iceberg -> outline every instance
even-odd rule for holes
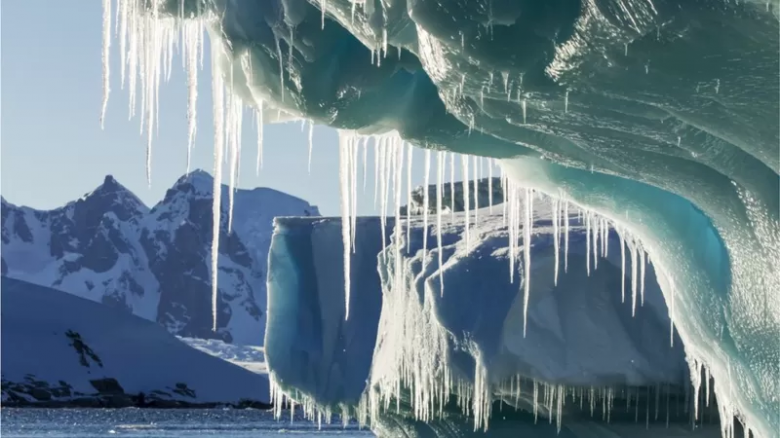
[[[679,334],[695,392],[712,375],[723,437],[734,435],[734,416],[755,436],[770,437],[780,428],[780,330],[780,191],[779,6],[776,1],[666,0],[472,0],[144,0],[104,0],[104,96],[110,94],[109,62],[112,26],[117,27],[122,83],[129,88],[131,114],[140,113],[150,157],[158,104],[156,90],[171,70],[174,49],[181,46],[189,84],[190,145],[195,134],[196,85],[206,30],[210,38],[214,101],[215,182],[221,180],[222,160],[228,158],[231,184],[235,181],[244,106],[254,109],[258,124],[300,119],[341,129],[342,242],[330,246],[343,248],[344,320],[329,328],[361,326],[376,297],[359,297],[366,279],[353,260],[363,240],[354,202],[361,151],[371,142],[382,152],[375,165],[383,182],[380,233],[393,231],[394,249],[380,251],[390,260],[400,261],[400,199],[409,162],[406,143],[436,151],[436,184],[441,186],[445,153],[465,154],[461,161],[464,176],[479,169],[467,155],[498,159],[504,182],[515,187],[506,197],[510,257],[522,230],[523,254],[516,281],[522,282],[524,299],[533,301],[536,281],[521,273],[538,271],[531,259],[533,205],[518,200],[523,193],[544,193],[610,223],[634,248],[628,257],[649,257],[671,321]],[[443,263],[444,233],[431,240],[423,232],[422,253],[441,255],[439,260],[420,259],[427,268]],[[534,334],[532,302],[513,336]],[[266,343],[293,339],[269,319]],[[486,380],[470,382],[471,399],[485,393]],[[430,331],[423,342],[444,348],[437,334]],[[423,222],[440,224],[441,213],[430,219],[424,206]],[[466,246],[472,246],[468,220],[463,231]],[[438,275],[448,298],[446,274]],[[483,420],[489,417],[481,410],[469,414]],[[402,342],[395,355],[414,347]],[[377,262],[380,273],[393,263]],[[353,307],[353,298],[371,301]],[[262,139],[260,135],[257,161],[261,162]],[[416,412],[411,418],[427,418],[426,412]]]
[[[332,253],[340,238],[341,220],[316,218],[277,218],[269,259],[269,315],[265,354],[274,385],[299,402],[316,404],[324,413],[350,409],[360,419],[368,410],[370,427],[389,436],[401,435],[398,423],[421,421],[415,428],[436,436],[437,422],[450,422],[453,418],[435,411],[448,408],[450,392],[465,397],[457,402],[465,413],[495,410],[489,429],[513,433],[528,425],[520,411],[557,422],[557,426],[528,430],[535,436],[587,436],[583,430],[610,430],[613,436],[685,436],[693,432],[687,407],[692,399],[689,371],[679,337],[670,347],[670,319],[651,265],[636,301],[620,294],[621,284],[631,284],[639,269],[621,270],[621,239],[611,230],[606,240],[588,242],[590,230],[572,215],[568,252],[557,254],[568,261],[568,267],[555,282],[555,228],[550,219],[550,204],[540,203],[534,225],[531,301],[528,312],[528,332],[523,336],[522,286],[509,278],[508,230],[500,215],[489,216],[471,231],[475,235],[467,246],[461,216],[443,223],[443,265],[439,267],[435,247],[428,255],[428,264],[423,264],[422,219],[412,221],[409,252],[402,241],[404,234],[382,236],[379,218],[359,218],[356,223],[360,238],[351,259],[353,292],[349,306],[356,311],[344,321],[342,261]],[[717,436],[715,401],[702,390],[702,420],[707,409],[709,421],[697,425],[702,436]],[[406,288],[393,287],[392,271],[401,264]],[[587,262],[595,247],[601,261],[588,275]],[[401,260],[392,260],[395,243],[404,246]],[[477,394],[480,375],[491,380],[481,387],[487,397]],[[479,426],[487,428],[489,417],[483,416]],[[606,420],[594,428],[593,417]],[[502,404],[492,407],[493,397]]]

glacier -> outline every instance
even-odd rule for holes
[[[300,119],[341,129],[342,245],[344,251],[345,279],[352,279],[350,247],[356,252],[361,240],[353,199],[360,149],[370,136],[382,153],[383,199],[392,191],[396,218],[387,221],[389,203],[383,201],[380,230],[401,220],[399,209],[406,143],[436,151],[438,164],[444,152],[498,159],[505,179],[522,190],[512,190],[509,241],[531,241],[530,204],[525,204],[525,224],[515,198],[523,190],[544,193],[606,219],[650,259],[669,314],[681,338],[694,388],[701,387],[701,374],[713,376],[723,436],[732,436],[735,416],[757,437],[774,437],[780,425],[780,281],[777,275],[780,256],[780,131],[778,2],[707,0],[207,0],[104,0],[104,61],[109,57],[113,25],[117,26],[122,82],[131,94],[131,113],[140,112],[150,160],[158,103],[156,90],[171,70],[173,50],[181,43],[190,88],[188,113],[190,144],[195,133],[196,82],[206,29],[210,40],[214,75],[215,179],[221,180],[222,161],[227,159],[234,183],[244,106],[254,110],[258,124]],[[269,316],[266,344],[292,338],[282,329],[274,329]],[[523,272],[533,272],[528,244],[523,244]],[[347,305],[363,290],[345,282]],[[108,62],[104,62],[104,95],[107,100],[111,83]],[[522,276],[525,297],[533,297],[534,283]],[[442,246],[423,235],[423,253]],[[473,381],[473,395],[485,383]],[[353,324],[356,314],[336,326]],[[463,235],[469,240],[468,220]]]

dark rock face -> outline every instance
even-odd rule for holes
[[[90,380],[90,384],[94,387],[97,392],[102,395],[121,395],[126,394],[124,390],[117,380],[113,378],[103,378],[101,379]]]
[[[150,210],[131,192],[109,175],[97,189],[78,200],[54,210],[40,211],[14,205],[2,200],[2,274],[43,285],[50,286],[155,320],[177,335],[262,344],[264,325],[265,285],[266,260],[274,216],[319,215],[317,208],[299,199],[269,189],[237,190],[235,197],[233,229],[228,233],[228,208],[223,204],[220,218],[218,330],[212,331],[211,263],[213,179],[204,171],[195,171],[179,179],[166,194],[164,199]],[[223,187],[223,203],[227,204],[227,188]],[[240,214],[248,208],[251,214]]]

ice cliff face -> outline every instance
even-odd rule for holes
[[[131,312],[146,319],[156,321],[175,334],[194,337],[215,337],[232,342],[254,344],[262,343],[265,324],[265,297],[266,261],[272,233],[272,218],[278,215],[318,215],[317,209],[304,201],[269,189],[239,190],[236,195],[236,214],[231,234],[227,229],[227,216],[222,220],[220,238],[220,279],[223,292],[219,307],[220,331],[211,332],[211,289],[208,259],[210,250],[212,194],[213,178],[203,171],[195,171],[179,179],[162,200],[150,210],[131,192],[110,176],[94,191],[58,209],[42,211],[2,202],[2,257],[3,275],[58,289]]]
[[[471,230],[472,238],[467,244],[461,215],[446,220],[442,228],[443,265],[439,268],[437,248],[422,252],[423,222],[418,218],[412,222],[408,251],[402,234],[383,238],[379,218],[358,218],[357,227],[362,236],[352,256],[353,316],[344,321],[342,261],[333,255],[332,246],[341,239],[338,219],[278,218],[269,260],[269,316],[265,354],[275,382],[299,401],[317,403],[326,410],[349,406],[358,417],[370,411],[369,426],[384,436],[450,436],[453,429],[465,434],[474,424],[449,425],[459,408],[489,423],[491,437],[498,430],[513,436],[539,416],[539,425],[525,431],[531,436],[556,436],[556,426],[547,427],[548,420],[559,425],[561,436],[574,437],[609,431],[610,436],[718,436],[715,400],[701,392],[702,420],[695,435],[690,426],[691,386],[680,338],[670,347],[670,320],[651,265],[632,296],[631,283],[639,273],[630,266],[621,272],[621,240],[610,230],[607,239],[590,242],[584,224],[572,212],[567,252],[557,252],[561,259],[559,278],[555,281],[555,228],[549,218],[549,205],[538,205],[531,251],[534,260],[526,337],[524,331],[522,283],[509,277],[508,231],[500,215],[487,216]],[[402,270],[405,289],[394,286],[396,268]],[[464,397],[449,405],[439,405],[452,392]],[[393,255],[396,243],[402,247],[400,260]],[[430,227],[431,241],[439,233]],[[621,296],[621,279],[627,293]],[[492,421],[485,414],[493,409]],[[523,419],[523,410],[533,416]]]
[[[501,1],[412,0],[376,1],[322,0],[219,0],[204,2],[122,0],[120,4],[120,48],[133,94],[136,77],[160,76],[170,66],[167,56],[178,20],[187,23],[183,32],[190,84],[195,82],[202,24],[210,31],[214,79],[217,169],[224,149],[236,157],[239,145],[233,140],[241,105],[253,107],[263,121],[303,118],[362,134],[396,133],[397,143],[384,138],[386,180],[397,184],[400,138],[421,147],[499,158],[504,172],[514,183],[564,199],[604,216],[638,240],[653,262],[661,289],[680,334],[691,369],[706,368],[715,378],[724,435],[731,434],[731,415],[736,415],[761,437],[780,429],[780,335],[780,281],[776,275],[780,258],[780,136],[778,6],[776,2],[701,0]],[[351,140],[342,142],[343,248],[352,245],[352,197],[357,148]],[[141,110],[151,129],[157,107],[148,97]],[[112,13],[107,7],[104,54],[108,58]],[[154,96],[155,80],[141,85],[146,96]],[[106,69],[105,90],[110,88]]]

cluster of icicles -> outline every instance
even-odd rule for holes
[[[147,180],[151,184],[152,141],[158,126],[160,80],[169,80],[173,67],[173,54],[181,47],[182,62],[187,75],[188,101],[187,109],[188,131],[187,171],[189,172],[191,152],[197,131],[196,119],[198,70],[203,67],[204,26],[209,17],[201,13],[186,17],[182,1],[179,17],[158,15],[163,0],[152,0],[150,8],[135,0],[117,0],[113,30],[119,39],[121,87],[128,85],[130,117],[136,114],[137,95],[140,88],[141,133],[146,132],[147,154]],[[411,193],[412,145],[406,145],[395,133],[365,137],[352,132],[341,132],[340,139],[341,214],[343,219],[344,269],[346,308],[345,317],[349,318],[350,276],[350,248],[354,251],[359,152],[363,151],[363,183],[365,187],[367,147],[370,139],[375,138],[375,198],[380,199],[383,234],[388,214],[388,192],[392,184],[397,227],[400,222],[400,209],[404,194]],[[229,162],[228,219],[228,233],[232,227],[233,198],[238,177],[243,121],[247,106],[232,90],[233,78],[212,74],[214,134],[214,191],[211,263],[213,311],[213,329],[217,328],[219,234],[221,225],[223,161]],[[514,249],[520,217],[520,190],[526,190],[522,238],[530,240],[533,208],[529,191],[515,186],[502,175],[504,186],[504,217],[509,219],[510,249]],[[467,219],[472,211],[476,224],[480,210],[477,182],[486,160],[460,156],[461,176],[464,181],[469,181],[469,171],[474,179],[474,203],[470,205],[469,183],[463,183],[464,207]],[[110,89],[109,61],[112,25],[112,0],[103,0],[103,97],[101,125],[104,121]],[[452,190],[454,194],[456,155],[436,150],[437,160],[436,187],[436,226],[441,228],[442,200],[442,186],[448,161]],[[586,219],[593,241],[594,264],[599,236],[606,243],[607,223],[588,213]],[[262,165],[263,131],[263,102],[254,111],[258,133],[256,169],[258,173]],[[644,286],[645,253],[635,239],[628,239],[632,262],[638,256]],[[561,221],[557,218],[568,216],[568,202],[556,202],[562,209],[554,208],[556,228]],[[425,150],[425,188],[430,184],[431,150]],[[423,214],[426,229],[428,224],[429,193],[425,189]],[[248,57],[241,57],[241,67],[248,76],[252,75]],[[313,123],[309,122],[309,168],[311,163]],[[525,272],[530,270],[530,247],[525,245]],[[488,184],[492,184],[492,174],[496,160],[488,160]],[[470,239],[469,219],[465,223],[466,242]],[[525,280],[526,308],[530,282]],[[636,292],[636,274],[632,278],[632,290]],[[405,176],[408,193],[401,193]],[[514,259],[511,259],[510,277],[514,275]],[[492,187],[488,187],[491,198],[488,205],[492,209]],[[555,239],[556,254],[559,248],[559,239]],[[563,219],[563,226],[568,231],[568,221]],[[427,249],[427,232],[422,246]],[[568,250],[568,232],[564,244]],[[454,212],[454,195],[450,211]],[[407,238],[409,224],[407,211]]]
[[[119,43],[121,87],[128,87],[130,118],[139,113],[141,133],[146,135],[146,173],[150,185],[153,138],[158,128],[160,82],[169,80],[173,67],[173,55],[179,50],[187,77],[188,169],[196,135],[198,70],[203,68],[205,24],[213,18],[207,10],[186,17],[183,3],[178,17],[158,14],[165,0],[103,0],[103,98],[100,121],[103,126],[110,92],[110,61],[112,30]],[[412,351],[408,342],[405,348],[398,348],[389,362],[397,370],[369,387],[355,414],[363,424],[370,413],[376,415],[381,407],[389,408],[391,399],[399,400],[401,387],[411,389],[416,418],[425,420],[442,411],[451,391],[455,392],[464,411],[475,416],[475,426],[486,428],[496,385],[491,385],[483,367],[479,366],[474,385],[448,375],[446,367],[432,367],[407,361],[421,350]],[[386,202],[392,185],[396,234],[401,233],[400,207],[402,200],[402,180],[406,178],[407,194],[411,189],[412,145],[407,145],[395,134],[365,137],[351,132],[340,132],[340,169],[346,308],[345,317],[349,317],[350,273],[350,254],[356,240],[356,194],[359,157],[362,149],[364,180],[367,166],[365,149],[371,137],[377,150],[375,154],[376,197],[380,200],[383,232],[390,205]],[[263,133],[263,101],[257,101],[251,109],[232,90],[233,78],[220,76],[218,67],[212,59],[212,78],[214,137],[214,175],[213,234],[211,258],[213,329],[218,327],[218,260],[222,205],[222,162],[229,162],[228,231],[232,226],[232,209],[241,152],[241,133],[245,111],[253,112],[258,133],[256,166],[258,173],[262,165]],[[592,260],[595,269],[599,251],[606,256],[608,229],[613,227],[621,237],[622,266],[625,271],[625,246],[630,250],[632,303],[636,307],[637,289],[643,298],[645,265],[649,260],[638,239],[593,213],[584,212],[588,238],[588,271]],[[510,276],[515,275],[514,254],[521,230],[524,242],[530,242],[533,222],[533,198],[531,191],[516,186],[503,176],[504,190],[503,215],[510,231]],[[470,239],[470,216],[477,222],[480,208],[476,182],[484,163],[482,158],[460,156],[464,200],[466,241]],[[442,187],[447,161],[454,194],[455,155],[436,150],[436,228],[441,229],[442,213],[449,207],[442,205]],[[569,202],[563,199],[553,201],[557,281],[560,244],[558,237],[563,233],[564,271],[567,267]],[[558,407],[574,390],[546,387],[544,403],[555,402]],[[330,418],[330,407],[321,412],[312,400],[298,393],[309,418]],[[271,374],[272,394],[280,410],[284,395]],[[430,183],[431,151],[425,150],[425,187]],[[530,245],[524,245],[524,272],[530,272]],[[241,57],[240,66],[248,77],[252,69],[248,57]],[[429,359],[442,352],[443,340],[434,336],[432,342],[437,345]],[[606,389],[598,395],[585,395],[586,400],[610,400]],[[427,230],[429,195],[425,189],[423,219]],[[723,437],[733,436],[732,422],[723,420]],[[524,280],[524,315],[527,311],[530,281]],[[474,178],[474,204],[470,205],[469,170]],[[313,123],[309,122],[309,167],[311,162]],[[400,260],[401,247],[397,243],[394,249],[395,260]],[[670,314],[674,325],[674,297],[672,293]],[[396,285],[404,282],[402,273],[396,273]],[[723,411],[722,418],[732,418],[735,413]],[[698,368],[707,368],[699,361],[689,361]],[[424,233],[424,252],[428,249],[427,233]],[[496,163],[492,160],[487,167],[491,174]],[[702,379],[693,378],[693,383],[698,387]],[[437,232],[437,244],[441,247],[441,235]],[[327,0],[322,0],[323,18]],[[342,412],[348,413],[350,408],[341,406]],[[407,243],[410,223],[407,216]],[[425,314],[424,309],[409,314]],[[384,42],[378,52],[387,50]],[[410,326],[410,333],[421,328]],[[492,209],[492,198],[487,208]]]
[[[442,267],[441,232],[443,217],[463,219],[465,243],[468,249],[474,236],[474,224],[478,224],[480,211],[491,215],[493,209],[493,169],[498,166],[503,195],[502,204],[502,217],[509,234],[509,280],[514,281],[517,249],[520,242],[530,242],[533,233],[534,197],[545,196],[528,189],[519,187],[506,176],[496,160],[426,149],[423,167],[424,177],[422,215],[424,229],[435,226],[436,233],[423,232],[423,268],[427,262],[428,235],[435,233],[439,267]],[[396,132],[366,136],[350,131],[339,131],[339,166],[345,291],[345,319],[349,318],[351,254],[355,251],[358,185],[365,189],[369,146],[374,146],[374,198],[380,209],[382,236],[386,236],[387,219],[392,202],[396,235],[402,235],[405,223],[406,247],[408,251],[411,223],[411,208],[406,208],[406,218],[401,218],[401,209],[404,198],[411,199],[412,185],[412,146],[403,141]],[[598,267],[598,257],[608,257],[608,241],[610,229],[616,231],[621,243],[621,268],[626,279],[627,256],[630,256],[632,316],[635,312],[638,300],[644,305],[646,266],[650,260],[639,240],[618,224],[596,214],[572,204],[561,194],[559,198],[551,198],[555,259],[555,284],[557,284],[562,258],[564,273],[568,267],[570,210],[576,208],[577,219],[586,226],[587,258],[587,273]],[[455,193],[455,184],[462,184],[464,215],[455,215],[455,195],[451,196],[451,205],[445,206],[443,200],[443,185],[451,183],[451,193]],[[488,205],[479,206],[479,180],[488,174]],[[531,272],[531,244],[523,244],[524,272]],[[435,153],[437,158],[435,165],[435,199],[430,199],[430,178],[433,165],[431,157]],[[531,283],[528,278],[523,278],[524,294],[524,311],[526,314]],[[454,179],[456,162],[460,161],[462,182],[456,183]],[[399,259],[403,244],[399,237],[395,246],[395,260]],[[622,300],[626,300],[626,280],[622,284]],[[448,171],[451,177],[449,183],[443,180]],[[435,224],[429,213],[435,210]],[[383,251],[387,243],[383,237]],[[440,292],[444,293],[443,282]]]
[[[378,387],[368,387],[355,407],[341,402],[336,406],[322,405],[312,398],[292,388],[285,389],[277,382],[273,372],[269,374],[274,417],[279,420],[283,418],[285,408],[289,409],[289,418],[293,423],[299,405],[304,418],[317,423],[319,428],[324,424],[332,424],[335,414],[339,415],[341,423],[345,428],[354,418],[360,427],[370,426],[373,419],[381,418],[382,410],[404,416],[406,409],[412,408],[415,420],[426,422],[445,419],[445,407],[451,402],[450,394],[454,394],[454,405],[465,417],[474,416],[474,430],[487,431],[490,417],[494,408],[494,395],[500,415],[505,409],[526,410],[533,415],[535,424],[539,421],[539,416],[546,417],[549,424],[556,423],[557,432],[561,432],[564,408],[572,415],[589,415],[609,424],[618,415],[623,422],[632,417],[635,423],[644,422],[646,430],[658,424],[669,428],[671,422],[688,421],[692,428],[719,421],[719,416],[727,415],[723,407],[715,403],[714,382],[706,368],[697,367],[698,373],[691,379],[700,383],[695,386],[680,382],[680,386],[666,383],[643,387],[631,386],[569,386],[561,384],[552,384],[518,375],[507,378],[494,385],[486,385],[484,380],[472,384],[466,380],[448,377],[440,391],[423,400],[412,393],[408,404],[402,402],[401,388],[387,397]],[[733,437],[732,430],[724,430],[725,436]],[[484,367],[477,367],[477,373],[485,374]],[[705,391],[700,389],[703,380]]]
[[[422,254],[409,254],[411,220],[410,207],[406,209],[407,218],[401,218],[401,199],[411,191],[411,148],[395,133],[363,137],[353,132],[339,131],[342,230],[346,305],[345,315],[349,316],[350,260],[355,249],[356,201],[362,164],[364,188],[369,146],[374,146],[375,199],[380,207],[383,247],[380,257],[388,276],[383,282],[383,302],[369,385],[353,415],[362,423],[394,405],[399,411],[402,398],[407,395],[415,419],[425,422],[441,417],[453,393],[464,414],[473,416],[475,429],[487,429],[495,394],[502,393],[503,384],[493,384],[477,347],[471,344],[463,347],[475,360],[475,374],[471,379],[455,377],[449,367],[449,334],[437,323],[432,306],[434,293],[445,294],[442,257],[442,221],[463,221],[463,238],[467,251],[478,238],[479,214],[491,214],[493,208],[492,187],[488,188],[488,205],[479,206],[479,180],[488,171],[487,184],[492,185],[495,161],[479,157],[459,156],[463,182],[455,183],[453,178],[448,184],[462,184],[464,212],[455,216],[455,195],[451,196],[450,206],[443,205],[443,175],[454,172],[457,156],[448,152],[426,150],[423,166],[424,177],[422,215],[423,229]],[[650,260],[637,238],[607,219],[577,207],[563,197],[551,199],[556,285],[560,270],[567,271],[570,223],[576,221],[585,228],[587,274],[598,268],[598,257],[608,257],[610,228],[620,236],[622,275],[622,301],[626,301],[627,259],[629,255],[632,316],[636,311],[637,304],[644,305],[646,265]],[[509,281],[514,281],[518,253],[522,242],[524,273],[531,272],[531,243],[534,221],[534,198],[542,195],[515,185],[499,168],[503,196],[501,209],[509,240]],[[439,276],[436,292],[426,286],[422,303],[416,293],[417,273],[426,272],[425,263],[437,263],[427,256],[429,234],[436,237],[438,268],[429,276]],[[559,429],[565,392],[576,390],[534,381],[546,389],[543,405],[555,403]],[[530,289],[529,275],[522,277],[525,336]],[[393,201],[394,229],[389,247],[385,229],[390,207]],[[435,165],[435,192],[428,189],[433,165],[431,158],[435,152],[437,159]],[[606,401],[616,389],[605,387],[602,397]],[[416,272],[410,267],[414,260],[421,260],[422,268]],[[673,343],[674,323],[672,319],[670,332]],[[429,217],[430,210],[435,212],[435,220]],[[534,396],[534,413],[538,410]],[[429,227],[435,227],[435,232],[429,233]],[[576,217],[569,212],[576,208]]]

